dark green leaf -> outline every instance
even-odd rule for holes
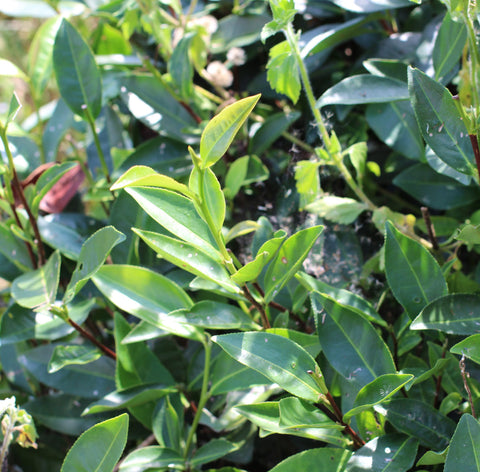
[[[200,447],[195,453],[191,461],[194,466],[199,467],[204,464],[211,462],[220,458],[238,449],[238,445],[236,445],[229,441],[223,438],[213,439],[206,444]]]
[[[383,436],[375,438],[366,444],[352,455],[345,468],[345,472],[360,472],[368,470],[370,472],[405,472],[410,470],[415,460],[418,447],[418,440],[398,434],[388,434]]]
[[[87,470],[90,472],[112,472],[116,464],[121,456],[126,443],[128,432],[128,415],[124,414],[119,416],[105,421],[94,426],[81,435],[69,451],[62,465],[61,472],[83,472]]]
[[[463,414],[458,424],[449,446],[446,458],[444,472],[453,472],[457,471],[459,466],[466,470],[473,472],[480,472],[480,426],[477,420],[472,416],[468,414]]]
[[[32,263],[26,246],[24,242],[15,237],[8,225],[4,222],[0,222],[0,236],[2,243],[0,246],[0,253],[4,255],[11,262],[24,271],[32,268]]]
[[[390,352],[382,339],[372,325],[350,308],[337,302],[332,298],[314,291],[311,295],[312,307],[316,317],[317,330],[322,350],[330,364],[349,382],[359,389],[371,382],[381,375],[395,373],[395,366]]]
[[[269,472],[313,471],[319,469],[323,472],[338,472],[343,471],[346,463],[352,454],[350,450],[335,448],[327,448],[323,447],[318,449],[310,449],[293,455],[284,460],[272,469]]]
[[[386,222],[385,267],[388,283],[395,297],[402,305],[412,319],[432,300],[447,294],[448,290],[441,268],[431,254],[422,245],[399,232],[391,222]]]
[[[331,420],[329,417],[315,406],[305,401],[295,397],[288,397],[279,401],[279,408],[280,418],[279,425],[284,428],[322,428],[343,430],[344,426]]]
[[[442,450],[448,443],[455,429],[455,423],[450,419],[440,413],[431,406],[419,400],[409,399],[396,399],[385,405],[378,405],[374,408],[378,413],[385,415],[387,420],[398,430],[418,440],[423,445],[436,451]]]
[[[100,75],[92,52],[80,34],[67,20],[63,19],[56,36],[53,51],[53,63],[59,89],[63,99],[76,115],[84,116],[87,110],[94,119],[98,116],[102,107],[102,87]]]
[[[300,397],[314,402],[318,400],[319,396],[322,392],[307,371],[315,371],[316,362],[304,349],[294,342],[284,337],[268,333],[255,333],[251,332],[230,334],[212,337],[212,340],[217,343],[229,354],[239,362],[261,373],[287,391]]]
[[[475,175],[476,170],[473,153],[467,129],[449,91],[442,85],[429,77],[420,70],[409,68],[409,89],[412,103],[421,131],[426,142],[441,160],[458,171],[468,175]]]
[[[475,334],[454,345],[450,350],[450,352],[456,354],[461,355],[473,360],[475,362],[480,364],[480,334]]]
[[[189,52],[190,44],[194,36],[191,32],[182,37],[175,47],[168,63],[168,70],[172,78],[173,82],[179,90],[180,98],[189,100],[193,93],[193,78],[194,72],[192,64],[189,57]]]
[[[387,77],[365,74],[349,77],[341,81],[326,91],[317,102],[317,107],[320,108],[329,105],[351,105],[373,103],[382,103],[403,100],[408,100],[409,96],[407,85],[401,81]]]
[[[332,3],[341,7],[346,10],[351,11],[357,13],[366,13],[386,10],[411,6],[412,4],[411,0],[364,0],[353,2],[349,0],[332,0]]]
[[[54,373],[68,365],[79,364],[77,365],[88,364],[96,360],[101,357],[102,353],[95,347],[84,345],[71,345],[67,346],[61,345],[57,345],[54,350],[51,358],[48,364],[48,373]]]
[[[413,322],[410,328],[415,330],[432,329],[438,330],[450,334],[459,334],[468,335],[475,334],[480,332],[480,315],[478,312],[478,308],[480,301],[480,296],[473,294],[450,294],[435,300],[428,304]]]
[[[172,449],[159,446],[150,446],[135,450],[126,456],[120,467],[120,472],[139,472],[151,469],[164,470],[171,468],[182,469],[184,466],[184,458],[180,453]]]

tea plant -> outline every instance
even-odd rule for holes
[[[29,426],[26,444],[38,442],[38,451],[11,448],[3,468],[11,464],[24,470],[99,471],[240,470],[280,472],[316,468],[326,471],[478,470],[480,427],[476,418],[479,403],[478,276],[479,124],[477,6],[465,0],[414,4],[408,0],[350,2],[339,0],[298,3],[288,0],[234,2],[100,1],[16,3],[0,6],[4,16],[46,18],[35,33],[24,64],[14,57],[2,59],[4,81],[24,80],[22,96],[5,94],[6,111],[0,125],[3,152],[0,236],[0,275],[6,282],[0,332],[3,397],[16,397]],[[8,421],[2,422],[3,437],[11,440]],[[22,120],[21,101],[31,114]],[[36,421],[38,440],[29,415]]]

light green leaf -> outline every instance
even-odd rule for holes
[[[239,362],[259,372],[288,392],[310,401],[316,402],[322,392],[311,376],[306,371],[316,371],[316,362],[304,349],[294,342],[284,337],[268,333],[238,333],[216,336],[211,339]]]
[[[184,460],[182,455],[175,450],[159,446],[148,446],[134,451],[127,455],[120,466],[120,472],[136,472],[153,468],[157,468],[160,470],[171,468],[182,469],[184,468]]]
[[[179,91],[180,97],[188,100],[193,95],[193,83],[194,69],[189,56],[189,51],[190,45],[195,33],[188,33],[183,36],[175,47],[168,63],[168,70],[174,83]]]
[[[321,96],[317,102],[317,108],[321,108],[328,105],[352,105],[372,103],[387,103],[400,100],[409,100],[409,94],[407,85],[401,81],[387,77],[365,74],[360,75],[351,76],[341,81],[329,89]]]
[[[469,414],[464,414],[460,419],[449,446],[446,458],[444,472],[457,472],[460,465],[463,470],[474,472],[480,472],[480,426],[477,420]]]
[[[120,416],[107,420],[92,427],[80,436],[69,451],[62,465],[61,472],[112,472],[116,464],[121,456],[126,443],[128,432],[128,414],[122,414]]]
[[[136,187],[138,188],[127,188],[126,190],[152,218],[174,235],[185,241],[218,262],[222,262],[223,258],[217,249],[215,240],[204,220],[199,216],[194,204],[190,199],[166,189]]]
[[[57,345],[54,350],[48,365],[48,372],[53,373],[61,369],[66,365],[79,364],[87,364],[101,357],[102,353],[95,347],[84,345],[71,345],[67,346],[61,345]]]
[[[10,61],[6,59],[0,58],[0,76],[5,77],[19,78],[29,83],[29,78],[20,68]]]
[[[202,181],[203,183],[203,187],[201,195],[217,232],[221,232],[225,218],[226,210],[225,196],[222,191],[219,181],[211,169],[205,169]]]
[[[224,192],[228,199],[233,199],[243,185],[245,186],[255,182],[260,182],[266,180],[269,175],[268,169],[257,156],[253,155],[239,157],[230,165],[225,178],[225,185]]]
[[[292,51],[290,46],[286,40],[272,47],[269,52],[269,60],[267,64],[267,79],[274,90],[290,98],[294,104],[298,101],[301,89],[301,83],[299,70],[296,58]]]
[[[290,397],[279,400],[279,408],[280,418],[279,425],[284,428],[322,428],[343,430],[344,426],[333,421],[317,407],[305,401],[295,397]]]
[[[341,224],[348,224],[353,223],[362,212],[368,209],[367,205],[354,199],[343,197],[339,197],[331,195],[324,195],[310,203],[305,208],[306,211],[313,213],[330,221]]]
[[[323,230],[323,226],[319,225],[301,230],[289,237],[280,248],[274,259],[268,269],[265,276],[265,303],[269,303],[285,285],[296,273],[303,263],[315,242]]]
[[[384,402],[396,393],[407,383],[415,377],[410,374],[385,374],[378,377],[360,390],[355,399],[352,409],[345,413],[343,419],[347,422],[351,417],[356,415],[363,411],[371,408],[375,405]]]
[[[405,472],[411,469],[414,463],[418,447],[418,441],[414,438],[409,438],[403,435],[397,434],[389,434],[375,438],[353,453],[344,470],[346,472],[363,472],[367,470],[370,472]]]
[[[460,355],[468,358],[479,364],[480,364],[480,334],[475,334],[454,345],[450,350],[451,353]]]
[[[56,34],[53,52],[53,63],[59,89],[63,99],[75,114],[84,117],[87,110],[94,119],[99,115],[102,107],[102,87],[100,74],[95,61],[93,53],[78,31],[64,18]]]
[[[411,100],[421,131],[426,142],[440,159],[449,166],[464,174],[475,175],[476,171],[473,152],[466,125],[462,119],[451,94],[444,86],[429,77],[418,69],[409,68],[408,73]]]
[[[480,301],[480,296],[473,294],[450,294],[433,301],[424,308],[411,324],[410,329],[416,330],[433,329],[441,331],[450,334],[457,334],[470,335],[480,333],[480,315],[478,308]]]
[[[70,302],[86,283],[102,266],[113,247],[114,247],[125,239],[124,235],[118,231],[112,226],[107,226],[102,228],[89,237],[82,246],[76,267],[73,273],[64,295],[63,302],[66,303]]]
[[[272,472],[312,471],[318,469],[324,472],[338,472],[343,471],[346,463],[351,456],[352,452],[346,449],[322,447],[318,449],[309,449],[291,456],[281,462],[269,471]]]
[[[194,304],[186,293],[176,284],[162,275],[142,267],[112,264],[104,266],[96,273],[92,280],[101,292],[120,309],[171,333],[184,337],[190,337],[197,340],[199,336],[198,330],[182,323],[175,323],[175,320],[168,316],[170,312],[182,308],[188,308]]]
[[[371,324],[349,307],[337,302],[332,298],[314,291],[311,295],[312,307],[316,317],[317,331],[322,351],[333,368],[343,376],[347,381],[355,386],[358,390],[383,374],[392,374],[396,371],[392,356],[386,345],[378,333]]]
[[[202,133],[200,144],[201,167],[204,169],[213,165],[223,156],[232,142],[236,134],[251,112],[260,98],[260,94],[237,101],[224,109],[209,122]]]
[[[128,187],[159,187],[179,192],[186,196],[191,196],[191,193],[187,186],[178,182],[174,179],[166,175],[160,174],[151,168],[143,165],[136,165],[128,169],[111,187],[112,191]]]
[[[202,252],[197,251],[195,247],[180,240],[169,237],[155,232],[145,231],[133,228],[134,233],[138,235],[153,249],[163,258],[176,265],[180,268],[196,275],[204,279],[210,280],[214,282],[232,293],[240,293],[240,288],[231,280],[227,271],[223,265]]]
[[[162,384],[143,384],[141,385],[110,393],[101,399],[91,404],[84,410],[83,415],[89,414],[93,414],[127,408],[132,408],[158,399],[168,394],[176,391],[175,387]]]
[[[391,222],[386,222],[385,267],[388,283],[395,297],[402,305],[412,319],[432,300],[447,294],[448,290],[446,282],[440,267],[428,250],[396,229]]]
[[[11,292],[13,298],[19,305],[29,308],[33,308],[43,306],[49,306],[55,302],[59,281],[61,258],[60,253],[56,250],[50,257],[45,265],[34,271],[26,273],[16,278],[12,283]]]

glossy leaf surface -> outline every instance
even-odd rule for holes
[[[162,470],[172,467],[180,469],[184,466],[184,460],[181,454],[175,450],[159,446],[149,446],[132,452],[123,460],[119,470],[122,472],[136,472],[150,468],[156,468]]]
[[[96,360],[101,357],[101,353],[97,348],[83,345],[76,345],[66,346],[60,345],[55,347],[48,365],[48,369],[49,373],[53,373],[61,369],[67,365],[78,364],[80,365],[87,364]]]
[[[388,283],[397,300],[401,303],[412,319],[432,300],[447,294],[447,286],[441,269],[431,254],[417,242],[409,238],[396,229],[392,223],[387,222],[386,227],[385,258],[385,266]]]
[[[320,467],[323,472],[338,472],[344,469],[345,464],[351,455],[351,451],[338,449],[339,448],[321,448],[317,449],[310,449],[291,456],[280,463],[270,470],[270,472],[290,472],[296,470],[314,470]]]
[[[459,465],[466,470],[474,472],[480,471],[480,426],[477,420],[469,414],[464,414],[460,419],[448,449],[445,464],[444,472],[453,472],[458,470]]]
[[[268,333],[237,333],[217,336],[211,339],[239,362],[259,372],[290,393],[311,401],[317,401],[321,392],[319,388],[307,371],[315,371],[316,361],[302,348],[294,342],[284,337]]]
[[[124,414],[98,424],[88,430],[79,437],[66,456],[62,466],[61,472],[83,472],[87,470],[93,472],[112,472],[116,464],[120,458],[126,443],[128,430],[128,415]],[[88,454],[84,453],[88,450]]]
[[[85,116],[87,109],[94,119],[99,115],[102,105],[102,87],[100,75],[92,52],[80,34],[67,20],[63,19],[56,36],[53,52],[53,64],[61,96],[76,115]]]
[[[425,307],[419,315],[412,323],[411,328],[415,330],[432,329],[438,330],[450,334],[461,334],[468,335],[475,334],[480,332],[480,315],[477,310],[480,299],[479,295],[471,294],[450,294],[435,300]]]
[[[202,163],[202,168],[207,168],[214,164],[224,155],[234,138],[240,128],[245,121],[259,99],[260,95],[257,95],[240,100],[224,109],[209,122],[203,131],[200,143],[200,155]]]

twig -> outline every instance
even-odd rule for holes
[[[251,294],[247,286],[245,286],[247,285],[243,286],[243,292],[245,296],[255,307],[259,312],[261,316],[263,328],[267,329],[271,328],[271,326],[265,311],[264,307],[256,301],[254,297]]]
[[[463,354],[462,357],[459,362],[460,369],[464,385],[464,387],[467,393],[472,415],[475,419],[476,417],[472,396],[471,391],[467,381],[467,379],[470,375],[465,369],[465,357]]]
[[[94,344],[96,346],[105,354],[114,360],[118,359],[116,353],[97,340],[94,336],[84,329],[70,318],[68,318],[68,323],[84,337]]]
[[[479,172],[479,180],[480,178],[480,151],[479,146],[478,139],[476,134],[469,134],[469,136],[475,158],[478,174]]]
[[[431,243],[434,250],[439,250],[439,246],[438,241],[436,237],[435,230],[430,217],[429,211],[427,207],[422,206],[421,208],[422,216],[426,225],[428,235]]]

